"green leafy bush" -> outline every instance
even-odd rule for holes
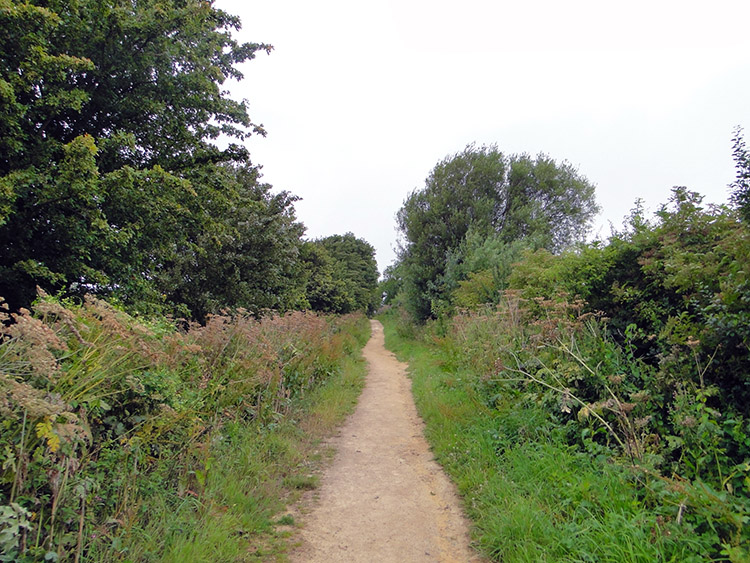
[[[457,369],[469,369],[475,376],[473,387],[488,408],[495,412],[497,452],[504,455],[518,447],[526,456],[540,442],[559,441],[600,462],[621,464],[623,478],[634,483],[633,502],[657,518],[664,533],[685,535],[687,529],[700,537],[692,556],[708,552],[717,557],[724,551],[746,555],[750,544],[750,494],[749,433],[745,410],[729,404],[714,405],[721,388],[705,381],[707,366],[700,361],[697,342],[690,342],[678,351],[686,357],[683,370],[673,373],[638,357],[639,328],[633,323],[626,330],[622,344],[608,335],[606,319],[585,310],[583,301],[571,301],[565,297],[524,299],[519,291],[507,291],[497,307],[455,315],[441,345]],[[693,373],[687,373],[688,358],[693,360]],[[687,552],[678,550],[683,561]]]

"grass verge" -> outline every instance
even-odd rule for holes
[[[199,498],[186,497],[181,509],[175,512],[167,506],[155,506],[151,510],[153,516],[147,524],[133,528],[134,540],[125,559],[141,561],[152,560],[151,554],[162,553],[157,560],[168,562],[198,562],[285,561],[294,522],[293,516],[283,514],[289,505],[298,500],[302,492],[316,487],[318,480],[315,470],[325,455],[320,448],[321,441],[330,435],[353,409],[364,384],[366,366],[358,354],[346,357],[339,370],[292,405],[288,415],[271,424],[240,424],[227,426],[220,438],[216,439],[209,457],[212,461],[205,477],[205,489]],[[360,344],[367,340],[359,335]]]
[[[142,561],[243,561],[283,559],[290,518],[278,514],[296,495],[317,485],[312,469],[319,442],[351,409],[361,389],[365,371],[360,352],[369,337],[369,323],[363,315],[326,316],[297,312],[255,319],[242,312],[210,318],[205,325],[177,325],[166,319],[138,319],[95,297],[77,305],[42,295],[32,311],[10,314],[0,309],[0,561]]]
[[[706,561],[700,554],[700,539],[687,528],[666,525],[658,514],[643,504],[639,479],[629,468],[609,462],[604,456],[593,457],[565,445],[554,429],[545,427],[544,418],[533,406],[501,400],[493,407],[486,406],[476,391],[476,375],[457,365],[440,345],[418,338],[400,329],[396,314],[380,317],[385,327],[386,346],[402,360],[409,362],[413,393],[419,412],[426,424],[426,436],[437,459],[455,482],[463,498],[467,514],[473,521],[473,538],[479,549],[493,560],[506,562],[575,561],[617,562],[676,561]]]

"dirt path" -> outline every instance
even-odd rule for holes
[[[301,545],[291,555],[291,560],[301,562],[465,562],[482,560],[470,549],[466,523],[452,485],[436,463],[423,436],[421,420],[417,414],[410,391],[410,382],[405,374],[406,364],[400,363],[385,349],[382,324],[372,320],[372,337],[363,351],[369,366],[368,380],[356,410],[330,444],[337,450],[334,462],[324,475],[312,511],[302,518]]]

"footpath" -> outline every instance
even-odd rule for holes
[[[484,561],[469,546],[468,526],[452,484],[435,461],[423,436],[423,424],[415,408],[406,371],[407,365],[398,361],[384,346],[383,326],[372,320],[372,337],[362,352],[369,365],[367,381],[356,410],[329,444],[337,451],[332,465],[325,472],[309,513],[301,517],[300,545],[289,555],[292,562],[369,562],[477,562]]]

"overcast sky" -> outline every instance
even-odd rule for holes
[[[238,40],[271,43],[275,49],[242,66],[246,79],[230,86],[233,98],[247,98],[252,119],[264,125],[269,135],[247,140],[253,161],[263,166],[264,180],[303,199],[294,206],[310,238],[352,232],[375,246],[380,272],[393,261],[397,237],[395,214],[411,190],[423,187],[426,176],[438,161],[471,143],[494,144],[505,153],[545,153],[558,161],[567,160],[597,186],[597,198],[602,210],[593,232],[607,237],[610,221],[618,228],[638,197],[653,211],[668,200],[672,186],[683,185],[706,196],[705,202],[726,203],[734,171],[730,145],[734,126],[743,126],[750,145],[750,2],[746,0],[681,1],[519,0],[511,3],[482,0],[411,0],[368,2],[349,0],[217,0],[216,6],[242,18]]]

